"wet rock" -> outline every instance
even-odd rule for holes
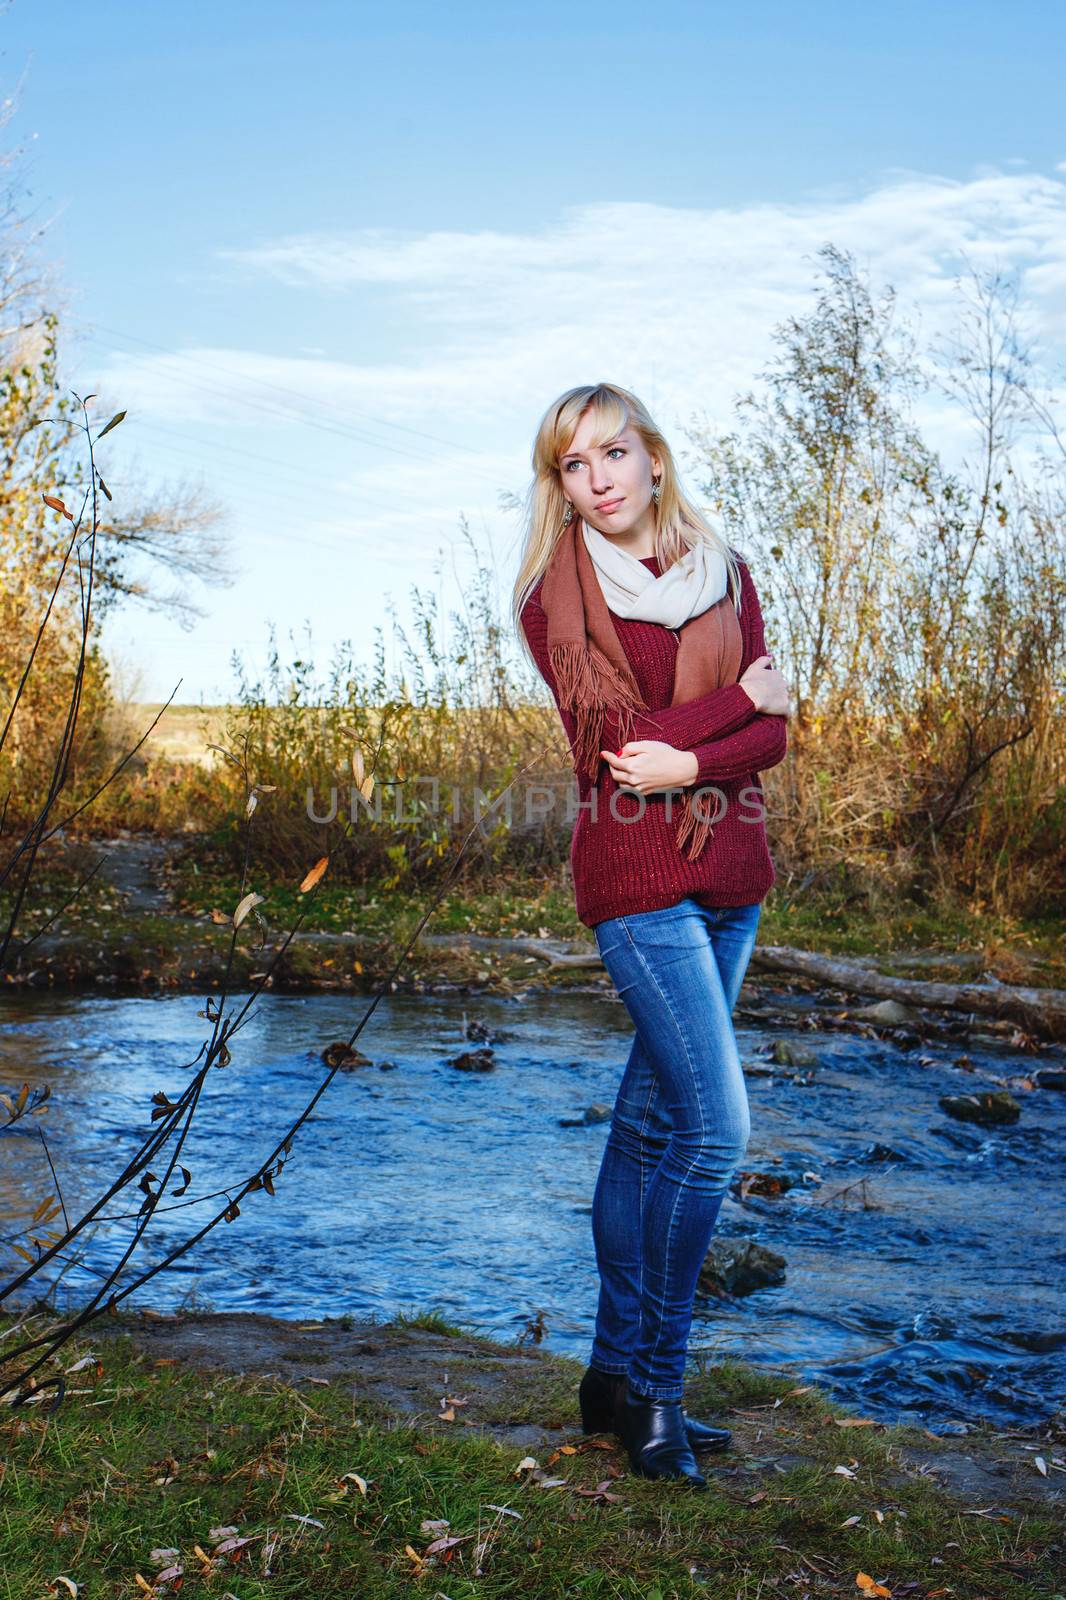
[[[1033,1080],[1039,1088],[1062,1090],[1066,1089],[1066,1070],[1051,1068],[1039,1068],[1033,1074]]]
[[[897,1001],[886,999],[876,1003],[848,1009],[848,1014],[850,1018],[868,1021],[885,1026],[915,1025],[920,1022],[920,1016],[915,1010]]]
[[[378,1063],[379,1070],[384,1071],[396,1070],[397,1065],[396,1061],[386,1060]]]
[[[961,1121],[992,1125],[1016,1123],[1020,1115],[1020,1105],[1007,1091],[986,1091],[971,1095],[940,1096],[938,1103],[949,1115]]]
[[[793,1181],[789,1174],[754,1171],[741,1171],[735,1174],[734,1185],[741,1200],[749,1194],[763,1196],[777,1196],[785,1193],[792,1187]]]
[[[608,1104],[596,1102],[587,1106],[580,1117],[559,1119],[558,1125],[566,1127],[581,1126],[603,1123],[611,1119],[612,1109]]]
[[[492,1048],[484,1047],[480,1049],[464,1052],[450,1059],[449,1064],[461,1070],[475,1072],[494,1071],[496,1064]]]
[[[820,1064],[817,1055],[808,1046],[784,1040],[775,1040],[769,1059],[777,1065],[800,1068],[814,1068]]]
[[[721,1298],[746,1294],[764,1287],[784,1282],[786,1262],[783,1256],[747,1237],[713,1240],[699,1272],[697,1292]]]
[[[350,1069],[372,1064],[369,1058],[357,1049],[349,1046],[346,1041],[338,1041],[329,1045],[322,1053],[322,1059],[331,1068],[339,1065],[343,1069]]]
[[[906,1154],[880,1142],[876,1142],[865,1149],[859,1159],[864,1162],[875,1163],[873,1162],[905,1161],[909,1159]]]
[[[467,1019],[464,1012],[464,1035],[469,1041],[484,1043],[493,1043],[495,1037],[488,1025],[476,1018]]]

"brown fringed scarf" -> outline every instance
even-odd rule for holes
[[[548,623],[547,644],[560,701],[576,717],[577,731],[572,753],[576,770],[595,780],[600,766],[604,712],[609,708],[618,712],[621,745],[631,739],[634,713],[641,711],[654,720],[642,698],[618,635],[591,557],[579,532],[580,518],[575,516],[562,534],[546,570],[540,598]],[[732,596],[727,592],[716,604],[686,622],[678,631],[678,648],[671,705],[677,705],[737,681],[742,654],[742,636]],[[690,860],[697,858],[712,833],[711,819],[699,813],[711,809],[708,796],[696,807],[691,787],[683,791],[676,842]]]

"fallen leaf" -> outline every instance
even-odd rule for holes
[[[880,1584],[867,1574],[861,1571],[856,1574],[856,1583],[864,1595],[871,1597],[891,1597],[891,1589]]]
[[[424,1553],[425,1556],[441,1553],[471,1539],[475,1536],[471,1534],[462,1536],[445,1536],[438,1539],[428,1545]]]

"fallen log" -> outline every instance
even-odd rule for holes
[[[852,992],[896,1000],[914,1007],[963,1011],[1015,1022],[1028,1032],[1059,1041],[1066,1041],[1066,990],[1006,986],[986,973],[987,983],[954,984],[895,977],[874,970],[863,962],[785,947],[757,945],[751,957],[751,965],[761,970],[788,972]]]
[[[483,949],[498,953],[528,954],[543,960],[553,967],[582,968],[603,968],[597,949],[576,952],[566,947],[567,941],[560,940],[552,941],[517,937],[513,938],[485,936],[467,934],[429,935],[423,933],[420,937],[422,942],[445,948],[460,948]]]
[[[856,994],[893,999],[917,1008],[968,1012],[1014,1022],[1030,1034],[1066,1042],[1066,991],[1004,985],[987,973],[985,983],[956,984],[894,977],[875,970],[876,957],[842,958],[780,946],[755,945],[750,966],[761,970],[787,972]],[[579,952],[567,946],[567,941],[496,937],[467,934],[421,935],[423,941],[442,947],[461,947],[533,955],[554,968],[603,968],[597,949]]]

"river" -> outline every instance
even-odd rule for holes
[[[994,1086],[953,1065],[964,1049],[956,1039],[909,1047],[844,1031],[809,1030],[797,1016],[793,1029],[738,1023],[753,1118],[745,1168],[788,1173],[794,1186],[779,1198],[726,1198],[715,1236],[750,1235],[787,1258],[785,1282],[729,1301],[698,1298],[689,1351],[768,1365],[826,1389],[867,1416],[958,1432],[978,1419],[1008,1426],[1049,1417],[1066,1394],[1066,1248],[1061,1197],[1066,1095],[1049,1089],[1014,1090],[1023,1110],[1016,1125],[988,1128],[954,1121],[938,1105],[938,1096]],[[430,1307],[507,1342],[540,1315],[548,1348],[587,1358],[598,1287],[588,1213],[607,1126],[560,1127],[592,1102],[612,1102],[631,1031],[624,1008],[608,994],[534,994],[516,998],[392,995],[381,1004],[358,1043],[375,1064],[337,1075],[298,1136],[273,1198],[259,1191],[181,1260],[123,1302],[170,1311],[189,1298],[218,1310],[254,1310],[304,1320],[347,1313],[358,1319]],[[79,1216],[145,1137],[155,1092],[177,1098],[206,1029],[200,997],[110,998],[31,994],[3,997],[0,1078],[6,1093],[49,1083],[50,1107],[41,1122],[71,1216]],[[233,1064],[209,1074],[182,1162],[192,1171],[189,1199],[250,1175],[326,1074],[321,1049],[350,1035],[363,1003],[350,997],[265,996],[233,1042]],[[0,1231],[9,1238],[51,1189],[45,1152],[32,1118],[0,1140]],[[64,1273],[57,1304],[80,1304],[128,1237],[137,1191],[89,1239],[84,1263]],[[167,1199],[134,1261],[144,1271],[211,1214],[209,1206]],[[463,1073],[447,1061],[465,1048],[464,1013],[502,1034],[493,1072]],[[814,1049],[819,1065],[811,1072],[764,1071],[772,1042],[782,1037]],[[966,1051],[972,1064],[1004,1076],[1032,1070],[1033,1057],[992,1045]],[[15,1276],[15,1252],[5,1251],[3,1282]],[[1062,1066],[1063,1052],[1047,1052],[1039,1064]]]

